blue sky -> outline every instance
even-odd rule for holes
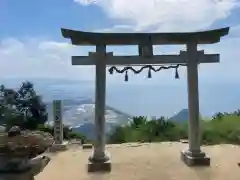
[[[0,58],[2,62],[0,69],[0,76],[4,78],[26,77],[34,77],[94,80],[93,67],[72,67],[70,59],[71,55],[84,55],[95,49],[92,47],[74,47],[70,45],[69,41],[63,38],[60,31],[60,27],[90,31],[132,32],[137,31],[147,32],[186,31],[193,31],[210,29],[231,26],[230,35],[222,40],[219,44],[203,47],[206,52],[221,53],[221,64],[201,65],[200,70],[200,79],[205,79],[209,81],[215,81],[221,78],[227,81],[235,81],[240,76],[236,69],[240,62],[237,59],[239,54],[238,45],[240,45],[240,19],[238,18],[240,14],[240,0],[147,0],[70,0],[63,0],[59,1],[55,0],[26,0],[22,1],[10,0],[0,0],[0,21],[1,25],[0,36]],[[107,49],[117,54],[136,54],[137,47],[111,47]],[[174,46],[172,47],[156,47],[155,51],[159,53],[176,53],[184,47]],[[173,78],[168,76],[173,72],[163,72],[157,74],[150,83],[162,80],[166,82]],[[110,76],[108,82],[116,82],[119,76]],[[133,77],[135,81],[141,83],[143,75],[137,77]],[[180,73],[186,74],[183,68]]]
[[[94,51],[94,47],[73,47],[68,40],[61,36],[60,28],[66,28],[83,30],[88,31],[111,32],[133,32],[137,31],[146,32],[161,32],[194,31],[218,28],[229,26],[231,27],[230,34],[222,39],[220,43],[213,45],[209,45],[198,47],[210,53],[220,53],[221,57],[221,63],[214,64],[200,65],[199,70],[199,78],[201,93],[202,107],[206,108],[203,113],[208,114],[213,111],[234,109],[240,106],[238,99],[240,98],[237,87],[240,77],[239,69],[240,65],[240,53],[239,49],[240,45],[240,0],[130,0],[50,0],[0,0],[0,58],[1,62],[0,69],[0,78],[47,78],[51,79],[56,78],[80,80],[94,80],[94,71],[93,67],[73,67],[71,64],[71,55],[85,55],[90,51]],[[115,87],[116,91],[109,89],[109,92],[112,97],[112,103],[119,108],[124,107],[129,108],[129,106],[125,106],[126,102],[115,101],[116,93],[121,94],[120,87],[128,98],[131,107],[137,106],[130,111],[133,112],[142,112],[146,114],[159,114],[159,107],[163,107],[161,112],[170,114],[186,106],[187,100],[186,95],[186,73],[184,67],[180,71],[181,80],[173,81],[174,74],[171,70],[153,74],[153,79],[145,81],[146,72],[138,76],[131,75],[130,80],[124,87],[119,85],[124,83],[122,75],[108,76],[108,84],[119,84]],[[136,54],[138,47],[109,47],[107,51],[113,51],[117,54]],[[154,49],[156,53],[177,53],[185,47],[179,46],[161,46]],[[158,88],[138,91],[140,93],[135,93],[136,90],[143,88],[143,86],[132,88],[132,84],[138,84],[150,87],[158,86],[165,87],[172,87],[170,91],[166,89],[160,94]],[[149,107],[153,103],[156,108],[146,109],[145,100],[142,101],[142,105],[138,107],[140,103],[134,105],[135,101],[141,97],[152,95],[149,101]],[[215,101],[223,96],[224,92],[232,98],[226,97],[223,104],[221,106]],[[164,107],[163,102],[167,102],[173,105]],[[176,103],[175,99],[179,96],[181,96],[181,100]],[[169,100],[169,96],[174,97]],[[179,90],[185,94],[181,94]]]
[[[0,8],[0,21],[3,26],[1,29],[2,32],[0,36],[1,38],[12,37],[38,37],[40,36],[52,38],[55,40],[62,40],[60,32],[60,27],[69,27],[79,29],[90,30],[98,28],[103,28],[107,26],[111,27],[112,23],[104,14],[101,9],[95,6],[83,6],[79,5],[72,0],[64,0],[60,1],[54,0],[49,1],[47,0],[43,0],[39,1],[35,0],[26,0],[22,1],[8,0],[1,0]]]

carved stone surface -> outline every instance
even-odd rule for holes
[[[0,133],[0,155],[12,158],[27,158],[31,159],[44,152],[50,147],[51,147],[54,141],[52,136],[48,133],[43,132],[39,131],[32,131],[34,132],[28,131],[19,131],[21,130],[17,128],[19,127],[13,127],[6,133]]]
[[[60,100],[54,100],[53,103],[53,108],[54,124],[54,138],[55,144],[62,144],[63,142],[63,131],[62,114],[62,101]]]
[[[27,180],[33,179],[33,177],[42,171],[45,166],[49,163],[50,159],[46,156],[38,157],[37,156],[43,153],[50,147],[51,147],[54,141],[52,136],[48,133],[46,133],[39,131],[23,131],[18,127],[14,125],[8,132],[0,133],[0,180],[16,180],[14,179],[20,180],[22,179]]]
[[[35,176],[39,174],[39,173],[43,171],[43,169],[47,166],[51,159],[49,157],[45,156],[39,156],[41,157],[37,157],[30,160],[31,170],[31,174],[33,174]]]
[[[0,172],[0,180],[33,180],[35,176],[41,172],[47,165],[50,161],[50,158],[45,156],[40,156],[42,157],[37,157],[30,160],[29,161],[29,168],[25,170],[21,171],[4,172]]]

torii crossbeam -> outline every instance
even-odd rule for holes
[[[184,51],[180,51],[180,55],[155,55],[151,57],[131,56],[114,56],[112,52],[108,53],[106,53],[105,57],[105,61],[106,65],[137,65],[142,64],[140,65],[147,64],[176,64],[182,64],[187,63],[187,53]],[[91,53],[90,51],[89,56],[72,56],[72,65],[95,65],[98,60],[98,54],[96,53]],[[201,63],[215,63],[219,62],[219,54],[204,54],[204,51],[198,51],[198,62]]]
[[[88,171],[111,170],[111,166],[108,155],[105,151],[105,104],[106,82],[106,67],[110,65],[144,65],[175,64],[185,64],[187,68],[188,96],[188,101],[189,117],[188,121],[189,141],[189,149],[181,152],[181,158],[188,166],[199,165],[210,165],[210,158],[205,153],[201,151],[201,141],[199,115],[199,103],[198,80],[198,64],[203,63],[215,63],[219,62],[219,54],[204,54],[204,51],[197,51],[197,44],[211,44],[218,43],[222,36],[229,34],[229,27],[225,28],[200,32],[174,33],[95,33],[71,30],[67,29],[62,29],[62,36],[70,39],[73,45],[85,46],[90,45],[96,46],[96,52],[92,53],[92,52],[87,56],[72,56],[72,65],[96,65],[96,83],[95,106],[95,129],[96,137],[93,155],[89,158],[90,162],[88,166]],[[106,52],[106,45],[138,45],[139,49],[139,56],[114,56],[113,52]],[[180,54],[166,55],[153,55],[153,45],[168,45],[166,44],[182,45],[186,45],[188,51],[180,51]]]

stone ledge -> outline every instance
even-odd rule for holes
[[[92,149],[93,147],[93,145],[91,144],[83,144],[82,147],[84,149]]]
[[[91,172],[111,172],[111,163],[109,159],[108,161],[104,162],[89,162],[87,166],[89,174]]]
[[[210,157],[206,156],[207,155],[196,157],[194,157],[188,154],[187,151],[182,151],[181,154],[181,159],[186,165],[190,167],[193,166],[210,166]]]
[[[180,139],[179,142],[183,143],[186,144],[184,143],[189,143],[188,139]]]
[[[65,142],[61,144],[53,144],[53,146],[49,148],[49,152],[54,152],[63,151],[67,150],[67,144],[69,143]]]

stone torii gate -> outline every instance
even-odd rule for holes
[[[109,66],[126,65],[130,66],[137,65],[153,65],[168,64],[187,65],[188,97],[189,121],[188,129],[189,133],[189,146],[188,150],[182,151],[181,156],[182,160],[189,166],[198,165],[210,165],[210,158],[205,153],[201,151],[201,140],[199,116],[198,68],[198,63],[215,63],[219,62],[219,54],[204,54],[204,51],[197,51],[197,44],[211,44],[218,43],[221,37],[227,35],[229,31],[229,27],[225,28],[200,32],[176,33],[95,33],[71,30],[67,29],[61,29],[64,38],[69,38],[73,45],[87,46],[89,45],[96,46],[96,52],[90,52],[88,56],[72,56],[72,65],[96,65],[95,118],[95,127],[96,139],[93,154],[89,159],[88,171],[111,170],[111,165],[109,161],[109,156],[105,151],[105,139],[104,135],[105,129],[105,105],[106,83],[106,67]],[[114,56],[112,52],[106,52],[106,45],[138,45],[139,49],[139,56]],[[176,55],[153,55],[153,45],[186,45],[188,51],[180,51],[180,54]]]

